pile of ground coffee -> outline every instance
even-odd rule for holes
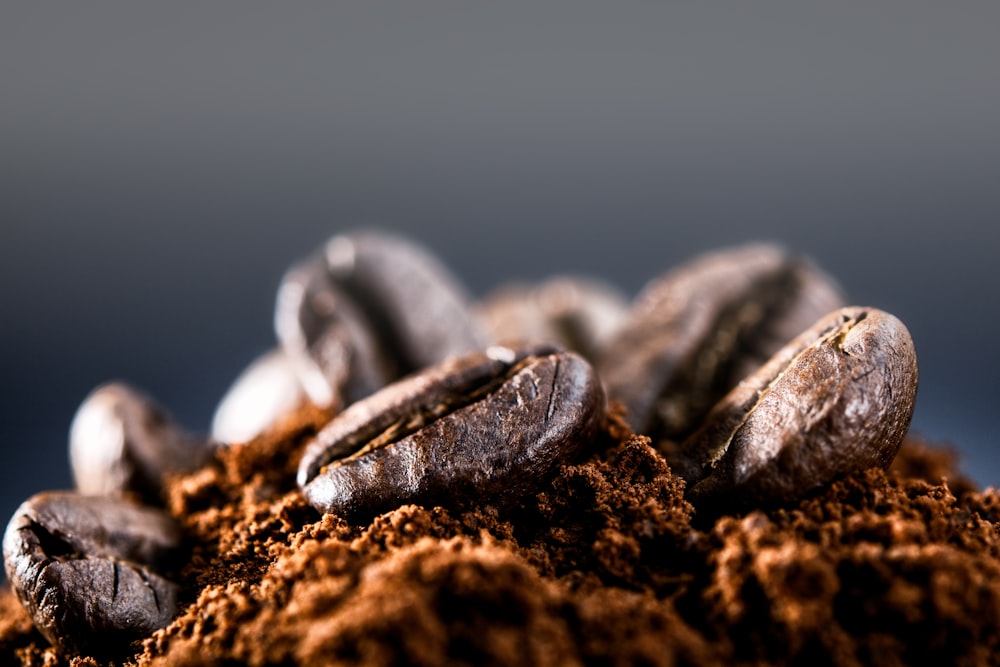
[[[35,631],[27,613],[8,590],[0,594],[0,663],[28,665],[431,664],[646,664],[653,665],[830,664],[835,665],[996,664],[1000,656],[1000,492],[979,490],[955,472],[953,455],[907,439],[890,471],[871,470],[846,477],[790,507],[715,517],[698,516],[683,497],[683,485],[645,437],[632,434],[614,409],[591,452],[577,465],[566,466],[540,493],[502,513],[488,506],[465,512],[408,505],[358,527],[312,509],[296,486],[295,475],[304,444],[326,420],[322,412],[307,408],[274,430],[246,444],[218,450],[204,468],[170,480],[168,508],[187,533],[192,555],[181,574],[182,610],[173,623],[146,640],[102,658],[62,655]]]

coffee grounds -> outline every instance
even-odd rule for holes
[[[266,436],[221,451],[200,471],[170,480],[168,507],[190,537],[191,556],[180,576],[185,598],[176,621],[143,642],[124,648],[111,664],[147,665],[438,664],[893,665],[939,662],[961,665],[1000,664],[1000,494],[991,489],[981,492],[955,471],[955,454],[908,439],[889,472],[871,470],[844,478],[792,507],[705,520],[683,498],[683,485],[645,437],[632,434],[617,413],[609,416],[600,440],[583,463],[567,467],[535,497],[503,513],[486,505],[468,513],[407,505],[358,527],[312,509],[295,487],[295,473],[304,445],[327,417],[308,410]],[[61,655],[33,630],[30,619],[8,590],[0,596],[0,663],[28,665],[99,665],[94,658]]]

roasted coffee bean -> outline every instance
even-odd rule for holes
[[[280,287],[275,322],[279,339],[300,372],[304,388],[313,402],[322,407],[346,405],[403,375],[450,357],[483,348],[489,341],[470,313],[468,298],[455,279],[425,250],[399,237],[373,232],[361,232],[336,236],[325,245],[322,255],[291,270]]]
[[[458,281],[437,260],[421,247],[397,236],[371,232],[334,237],[326,244],[325,252],[328,268],[334,281],[352,295],[375,324],[388,349],[397,351],[403,374],[421,369],[450,357],[481,349],[489,342],[474,320],[469,307],[470,299]]]
[[[606,348],[598,367],[609,397],[625,404],[631,427],[658,440],[680,440],[694,430],[711,407],[745,376],[757,368],[786,343],[825,313],[844,305],[836,285],[810,263],[776,246],[751,245],[703,256],[650,283],[637,298],[624,326]]]
[[[179,586],[164,577],[177,563],[181,547],[180,531],[169,516],[152,508],[142,507],[111,498],[63,492],[38,493],[19,507],[6,528],[3,540],[4,563],[10,585],[34,620],[35,626],[51,643],[73,653],[102,653],[127,646],[129,642],[167,625],[176,612]]]
[[[205,439],[184,432],[177,427],[167,413],[147,396],[122,383],[109,383],[94,390],[79,407],[72,424],[70,435],[70,456],[72,469],[77,488],[82,494],[115,495],[128,491],[139,493],[152,503],[160,496],[163,473],[193,470],[207,458],[211,447]]]
[[[337,409],[373,392],[391,380],[397,373],[393,360],[381,350],[374,326],[351,297],[331,281],[325,259],[316,257],[291,268],[282,280],[275,313],[275,326],[278,338],[308,397],[315,405]]]
[[[795,501],[814,488],[827,484],[838,475],[877,466],[885,468],[891,463],[911,422],[918,380],[915,350],[907,328],[895,317],[877,309],[852,307],[830,313],[774,355],[772,359],[729,393],[712,411],[701,428],[682,445],[680,459],[673,461],[674,470],[689,482],[688,498],[696,505],[716,505],[727,509]]]
[[[590,364],[574,353],[543,346],[515,349],[497,346],[482,352],[450,360],[400,381],[351,406],[331,421],[308,446],[299,468],[298,482],[309,502],[318,509],[360,522],[406,503],[466,507],[482,502],[502,506],[529,496],[563,464],[575,459],[591,441],[603,417],[604,395]]]
[[[478,304],[476,310],[477,318],[494,340],[504,343],[532,341],[554,341],[592,361],[621,325],[628,308],[624,295],[609,286],[591,279],[567,276],[551,279],[538,286],[513,285],[502,288],[489,295]]]
[[[279,420],[292,414],[307,401],[299,380],[286,353],[279,348],[265,353],[248,366],[235,381],[218,405],[212,421],[211,436],[214,441],[221,443],[236,443],[249,441],[275,425]]]

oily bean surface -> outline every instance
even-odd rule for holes
[[[621,330],[608,344],[598,366],[610,398],[620,401],[627,407],[630,426],[659,440],[680,440],[693,431],[713,405],[744,377],[760,366],[777,350],[824,314],[844,305],[839,288],[813,265],[775,245],[755,244],[705,255],[651,282],[638,297]]]
[[[390,381],[431,364],[485,347],[489,340],[471,315],[469,298],[457,280],[424,249],[402,237],[363,230],[330,238],[319,255],[293,268],[282,281],[275,318],[278,337],[301,373],[303,385],[311,400],[319,406],[339,408],[373,392]]]
[[[572,276],[565,276],[551,279],[539,285],[514,284],[498,289],[478,303],[476,309],[477,319],[494,340],[504,343],[523,341],[554,341],[592,361],[596,360],[599,352],[620,326],[628,309],[627,301],[621,293],[609,286],[596,280]]]
[[[84,494],[113,495],[134,491],[153,503],[160,497],[163,473],[189,471],[201,464],[209,456],[210,445],[205,439],[185,432],[178,427],[167,413],[148,396],[125,384],[116,382],[103,385],[92,392],[79,407],[71,426],[70,439],[70,462],[77,489]]]
[[[179,587],[162,575],[176,565],[181,543],[179,529],[166,513],[110,498],[51,491],[34,496],[19,507],[7,527],[3,540],[4,562],[9,584],[33,618],[36,627],[50,642],[70,652],[105,653],[167,625],[175,614]]]
[[[299,483],[307,499],[320,511],[336,513],[354,521],[362,521],[406,503],[467,507],[483,502],[502,506],[530,495],[563,464],[573,460],[592,440],[603,417],[604,399],[601,387],[590,365],[577,354],[538,349],[496,347],[446,362],[390,386],[352,406],[333,420],[308,447],[299,468]]]
[[[700,429],[682,445],[682,458],[674,462],[675,470],[688,480],[691,502],[730,509],[795,501],[811,490],[830,483],[836,476],[877,466],[885,468],[892,462],[908,429],[913,412],[918,380],[916,357],[910,333],[897,318],[878,309],[851,307],[829,314],[782,349],[771,360],[719,402]]]
[[[317,406],[339,408],[371,393],[389,381],[397,372],[391,359],[381,350],[373,324],[359,306],[342,288],[331,281],[324,257],[315,257],[290,268],[284,277],[279,289],[275,313],[275,328],[279,341],[310,400]]]
[[[482,349],[489,342],[471,314],[469,296],[456,278],[428,252],[416,244],[397,236],[378,232],[358,232],[335,237],[326,244],[325,253],[328,268],[334,281],[349,292],[376,323],[378,331],[388,349],[397,352],[402,373],[408,373],[439,362],[447,358]]]

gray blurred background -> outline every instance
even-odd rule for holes
[[[275,288],[284,269],[335,232],[368,223],[405,232],[429,246],[479,295],[508,279],[537,279],[559,272],[595,273],[633,294],[646,280],[702,251],[755,239],[774,239],[812,256],[841,282],[855,303],[888,309],[909,325],[919,351],[921,379],[914,429],[961,449],[966,470],[983,484],[1000,483],[1000,457],[993,423],[1000,363],[997,358],[1000,184],[1000,2],[807,3],[580,3],[132,4],[0,4],[0,522],[30,493],[69,485],[66,432],[77,405],[97,383],[120,377],[154,394],[188,428],[206,430],[217,400],[248,360],[274,343],[271,320]]]

